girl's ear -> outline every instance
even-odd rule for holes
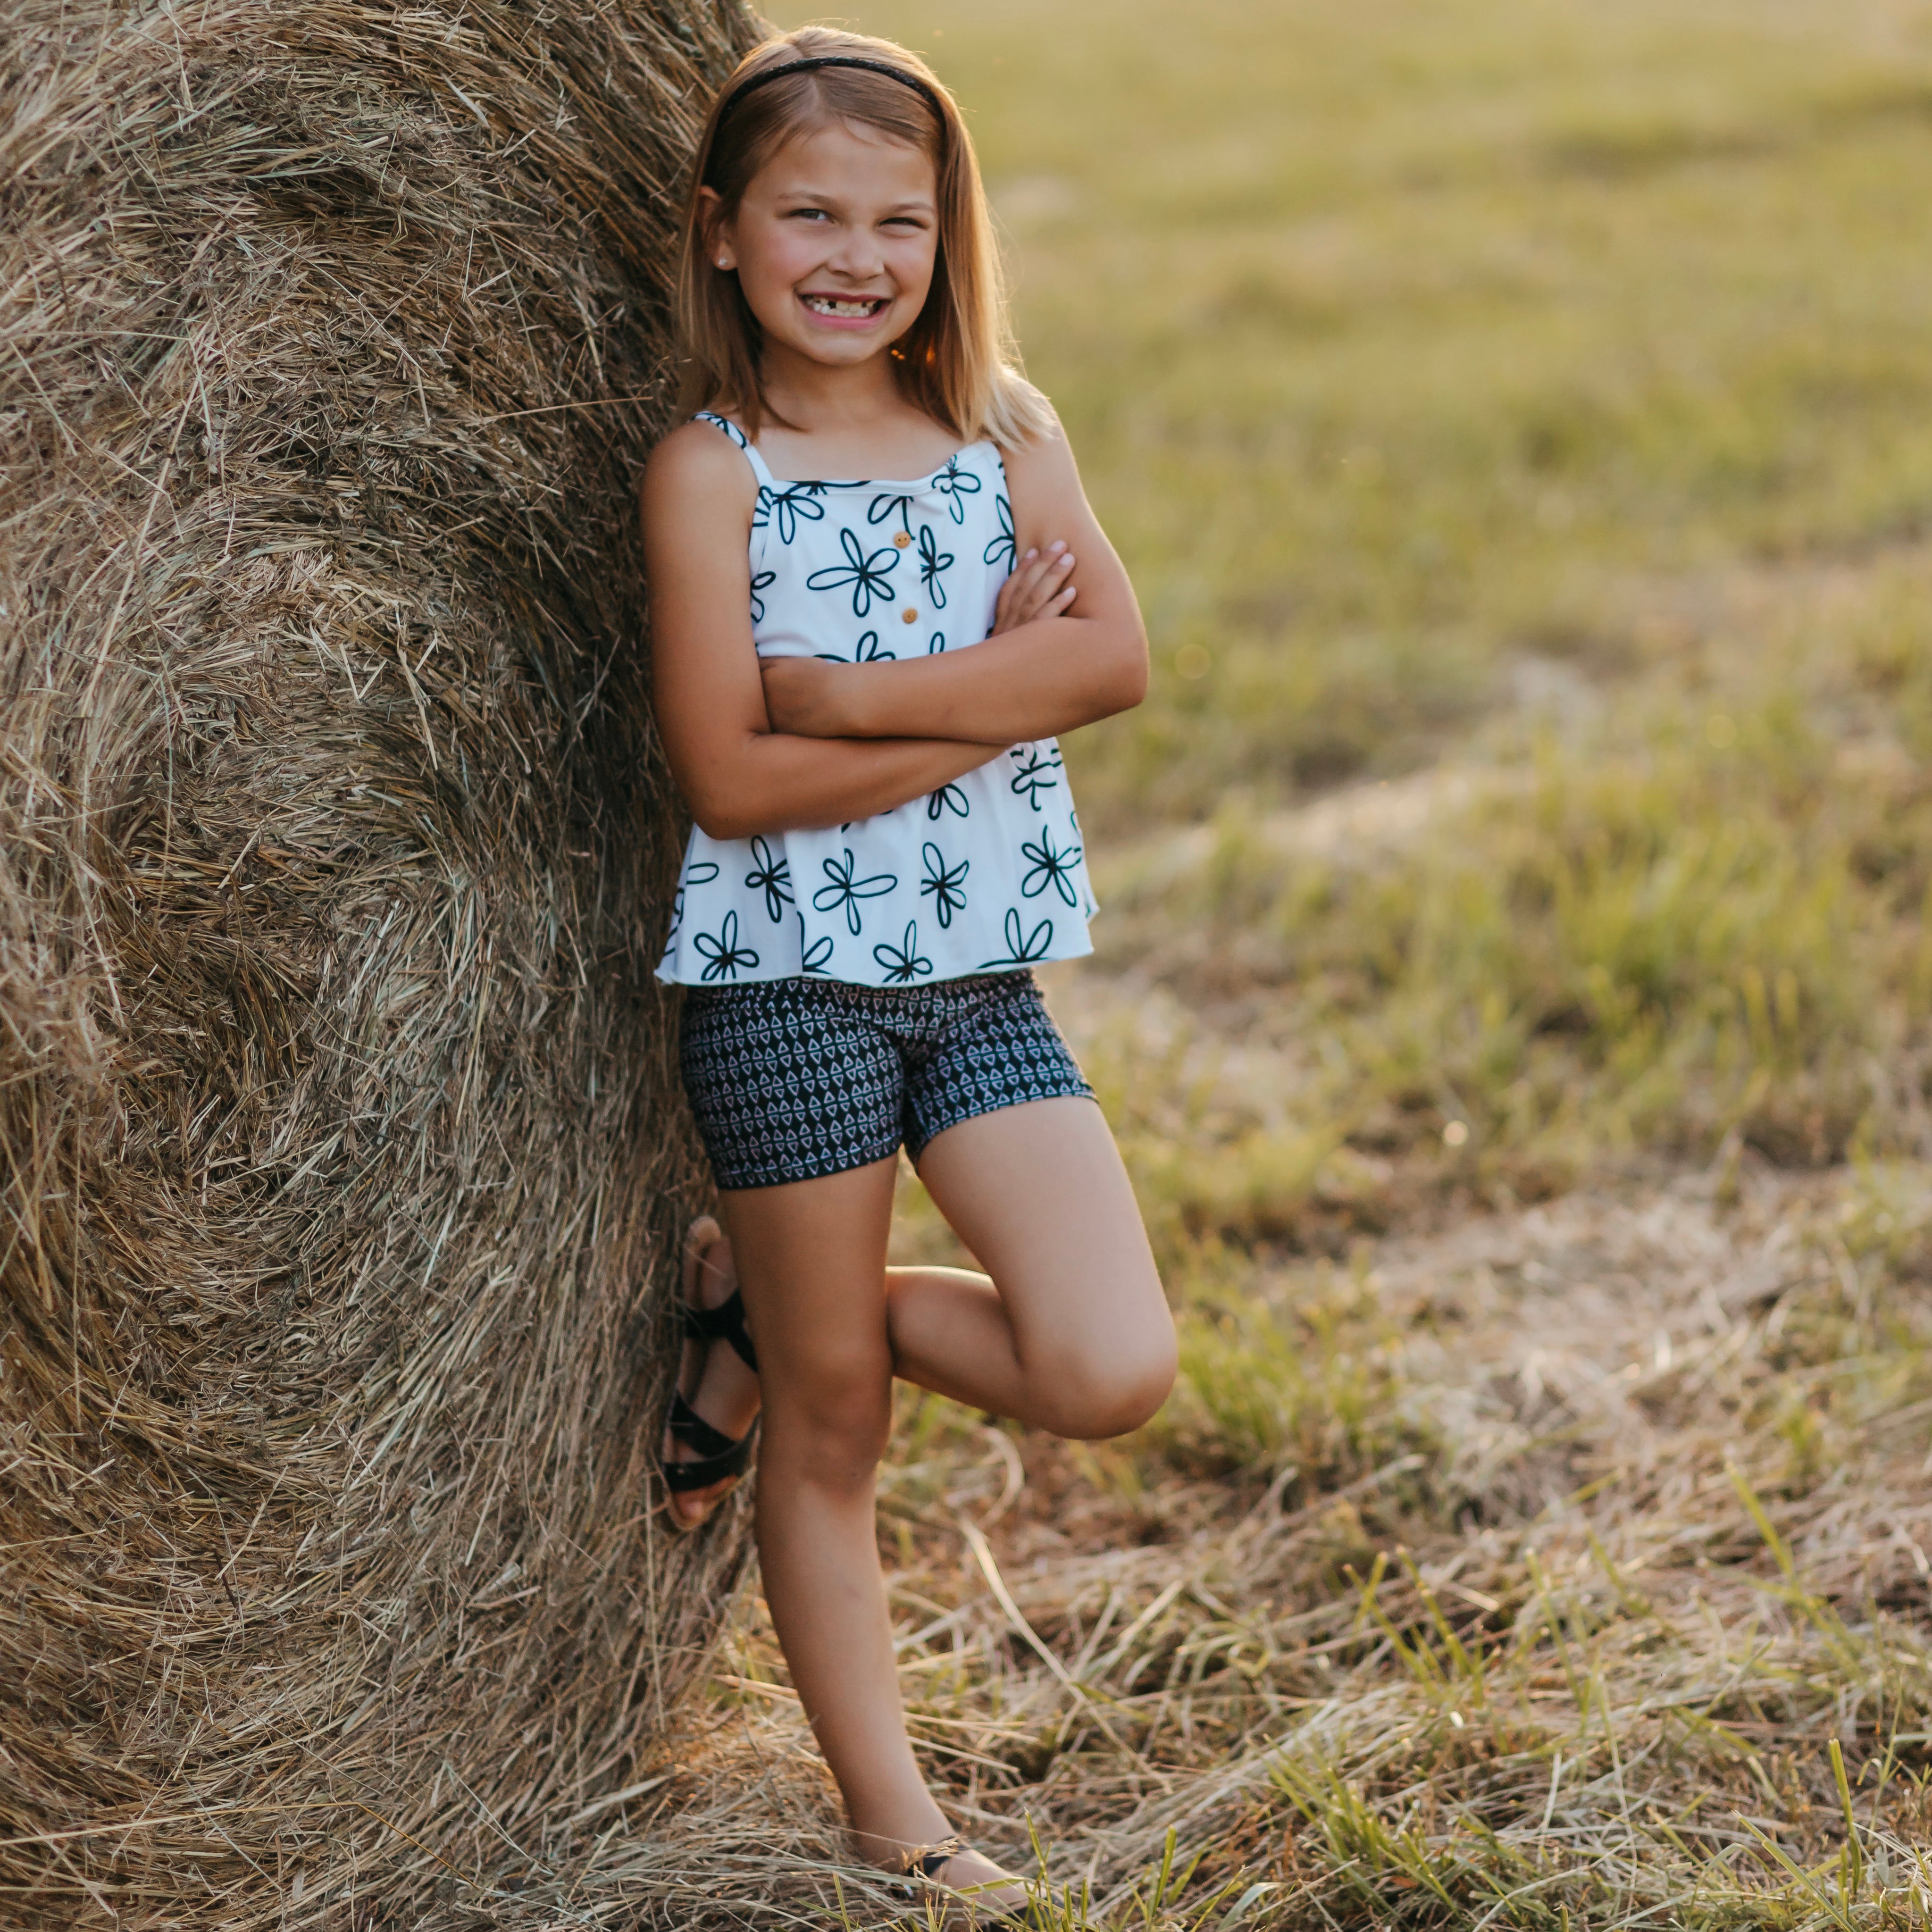
[[[722,199],[717,190],[708,186],[700,186],[698,191],[698,226],[705,254],[713,266],[725,272],[736,267],[735,251],[732,249],[722,218]]]

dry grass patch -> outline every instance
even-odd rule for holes
[[[1067,1926],[1872,1926],[1926,1923],[1932,1652],[1923,1634],[1932,1528],[1924,1420],[1932,1402],[1932,1174],[1916,1167],[1795,1180],[1756,1168],[1596,1194],[1363,1250],[1354,1264],[1230,1268],[1189,1308],[1184,1386],[1159,1425],[1125,1444],[1086,1449],[993,1429],[931,1399],[910,1405],[882,1510],[911,1720],[929,1772],[966,1828],[1022,1859],[1035,1835]],[[692,1892],[667,1924],[783,1923],[814,1910],[876,1923],[890,1908],[838,1864],[836,1811],[755,1604],[735,1638],[692,1764],[658,1816],[664,1858],[698,1825],[735,1846],[706,1907]],[[748,1854],[773,1832],[794,1852],[788,1874]]]

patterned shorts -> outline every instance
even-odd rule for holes
[[[968,1118],[1036,1099],[1093,1095],[1048,1013],[1030,972],[962,977],[925,986],[873,988],[820,978],[791,978],[719,988],[688,988],[683,1009],[681,1066],[688,1095],[721,1190],[761,1187],[836,1174],[890,1157],[903,1143],[915,1162],[934,1136]]]

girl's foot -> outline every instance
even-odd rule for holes
[[[1024,1882],[961,1839],[955,1836],[931,1846],[916,1847],[905,1854],[902,1869],[916,1882],[929,1881],[932,1896],[949,1906],[944,1922],[947,1928],[1028,1928],[1036,1923],[1028,1911],[1030,1894]]]
[[[692,1222],[684,1244],[682,1292],[686,1327],[677,1386],[661,1454],[668,1482],[680,1480],[673,1472],[690,1465],[711,1465],[719,1471],[716,1479],[698,1486],[672,1488],[668,1503],[673,1522],[681,1530],[694,1529],[705,1521],[737,1482],[750,1457],[749,1437],[760,1408],[758,1377],[746,1355],[751,1352],[730,1244],[715,1220],[706,1215]]]

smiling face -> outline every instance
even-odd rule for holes
[[[745,298],[764,332],[766,352],[790,351],[822,365],[852,366],[880,354],[909,330],[923,310],[934,272],[938,231],[935,177],[932,163],[920,149],[844,122],[834,122],[787,142],[752,180],[734,215],[710,228],[712,262],[736,272]],[[719,197],[704,188],[715,214]]]

